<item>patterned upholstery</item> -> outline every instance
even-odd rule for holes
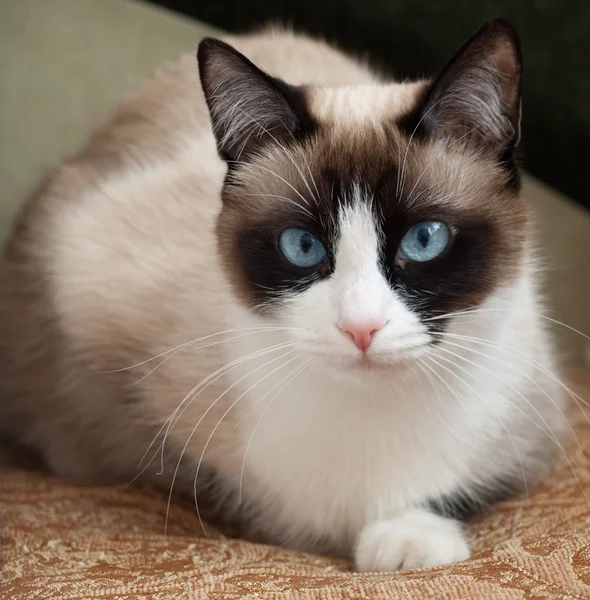
[[[398,598],[465,600],[561,599],[578,600],[590,598],[590,409],[584,412],[572,405],[569,418],[575,433],[570,435],[563,446],[567,449],[543,485],[524,498],[505,503],[469,526],[474,556],[464,563],[435,569],[394,574],[354,574],[343,561],[227,538],[207,526],[207,538],[201,530],[193,508],[174,505],[170,509],[167,536],[163,530],[167,504],[165,495],[143,489],[105,487],[97,488],[78,487],[6,461],[1,473],[0,494],[2,501],[3,598],[18,600],[60,599],[79,600],[91,598],[175,600],[256,598],[269,600],[367,598],[371,599]],[[576,389],[590,401],[590,374],[579,374]]]

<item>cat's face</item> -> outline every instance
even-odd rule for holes
[[[201,72],[221,153],[229,165],[218,228],[219,250],[239,301],[256,315],[288,327],[289,336],[322,361],[337,368],[375,370],[417,356],[441,339],[437,336],[453,318],[442,316],[476,306],[518,275],[525,241],[526,217],[519,195],[519,181],[512,155],[519,125],[520,65],[518,47],[511,30],[497,24],[474,37],[434,83],[332,89],[292,88],[263,74],[232,49],[211,41],[200,54]],[[232,89],[239,95],[229,105]],[[489,66],[482,77],[482,62]]]

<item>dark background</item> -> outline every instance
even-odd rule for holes
[[[254,0],[152,0],[152,2],[230,31],[242,31],[272,20],[291,24],[299,29],[324,36],[350,51],[369,55],[373,62],[400,77],[433,75],[473,31],[488,19],[500,16],[507,18],[518,28],[523,42],[525,63],[523,134],[525,169],[590,208],[590,186],[586,184],[590,161],[590,0]]]

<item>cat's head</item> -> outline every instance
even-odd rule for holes
[[[345,367],[390,365],[421,352],[439,339],[436,335],[453,319],[447,314],[477,306],[519,275],[525,245],[526,216],[519,194],[520,182],[514,155],[520,132],[522,60],[517,34],[507,22],[497,19],[480,28],[433,81],[330,88],[314,86],[294,87],[263,72],[237,51],[221,41],[206,39],[199,46],[198,56],[201,78],[220,154],[228,166],[217,230],[219,249],[236,296],[251,313],[270,322],[292,327],[291,338],[304,344],[308,352]]]

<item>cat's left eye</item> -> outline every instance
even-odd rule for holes
[[[280,250],[285,259],[296,266],[304,268],[309,268],[317,266],[325,260],[327,255],[325,248],[321,242],[310,232],[301,228],[292,227],[282,231],[278,241]]]
[[[425,221],[415,225],[408,230],[402,239],[399,248],[402,255],[408,260],[415,262],[427,262],[433,260],[443,254],[450,244],[451,236],[449,229],[445,224],[439,221]]]

